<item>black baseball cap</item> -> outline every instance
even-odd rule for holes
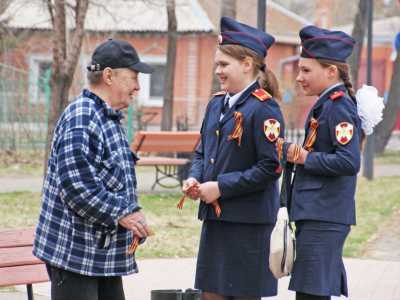
[[[128,68],[138,72],[145,73],[152,73],[153,69],[152,67],[140,61],[139,57],[136,50],[134,48],[129,42],[121,40],[109,39],[98,46],[97,46],[92,55],[91,64],[87,68],[88,71],[99,71],[103,70],[107,67],[114,69],[119,68]]]

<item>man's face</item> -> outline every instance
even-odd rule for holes
[[[111,91],[110,99],[112,109],[118,110],[126,108],[132,103],[133,99],[137,96],[140,86],[138,80],[138,72],[127,68],[123,68],[119,69],[112,69],[112,84],[110,85]]]

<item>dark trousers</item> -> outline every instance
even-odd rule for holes
[[[109,277],[104,277],[86,276],[71,272],[62,269],[47,265],[47,269],[51,283],[51,300],[107,300],[111,299],[116,300],[125,300],[121,276]]]

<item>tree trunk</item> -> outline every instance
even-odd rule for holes
[[[69,96],[69,91],[73,81],[74,74],[80,54],[84,31],[84,23],[89,3],[89,0],[76,0],[75,11],[75,28],[72,35],[70,44],[67,40],[66,15],[66,5],[65,0],[55,0],[53,5],[51,0],[47,0],[48,7],[52,22],[53,28],[53,55],[52,70],[50,82],[51,86],[51,103],[49,117],[46,140],[46,144],[44,162],[44,174],[47,170],[47,163],[55,126],[59,117],[67,105]]]
[[[221,17],[224,16],[230,17],[236,19],[236,0],[222,0],[221,5]]]
[[[221,0],[220,15],[221,17],[224,16],[230,17],[234,19],[236,19],[236,0]],[[216,75],[213,72],[213,77],[211,89],[211,94],[212,94],[220,90],[220,86],[219,81]],[[218,31],[220,31],[220,28],[218,28]]]
[[[161,130],[166,131],[172,130],[173,122],[173,106],[174,84],[175,67],[176,59],[177,37],[177,22],[175,12],[175,0],[167,0],[168,29],[168,40],[167,59],[166,74],[164,90],[164,104],[162,113],[162,117]]]
[[[399,86],[400,78],[400,52],[394,61],[393,70],[387,103],[383,112],[383,120],[377,126],[375,132],[375,152],[378,154],[382,154],[391,136],[393,130],[396,124],[398,113],[400,109],[400,84]]]
[[[359,71],[364,39],[367,28],[367,1],[363,0],[359,0],[358,10],[357,11],[356,16],[354,20],[354,24],[353,28],[352,35],[356,42],[353,52],[349,59],[349,63],[351,70],[351,77],[354,88],[357,89],[358,83],[358,79]]]

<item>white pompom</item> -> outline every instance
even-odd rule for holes
[[[382,119],[383,115],[384,103],[383,98],[378,96],[378,91],[374,86],[370,86],[363,84],[362,88],[358,89],[356,95],[358,114],[362,122],[362,128],[365,134],[368,135],[372,134],[374,128]]]

